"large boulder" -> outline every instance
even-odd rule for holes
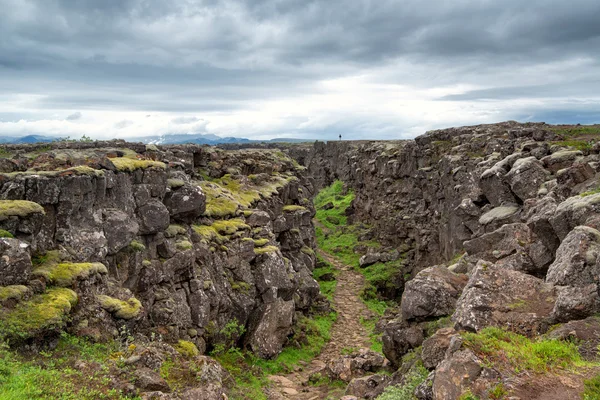
[[[440,400],[459,399],[466,391],[475,386],[489,386],[489,383],[497,380],[499,376],[497,372],[485,367],[484,362],[477,357],[472,351],[467,349],[457,351],[440,363],[435,372],[433,383],[433,400]]]
[[[558,205],[553,217],[551,219],[551,224],[560,240],[563,240],[574,227],[581,225],[587,225],[586,220],[600,216],[600,193],[587,196],[574,196],[567,199]]]
[[[508,156],[494,165],[493,167],[483,172],[480,178],[479,183],[481,189],[488,200],[494,207],[502,205],[504,203],[516,203],[515,197],[511,190],[510,186],[505,177],[508,172],[517,159],[521,157],[521,153],[516,153]]]
[[[512,192],[518,196],[523,201],[530,198],[536,197],[539,187],[546,179],[547,173],[541,162],[534,157],[528,157],[526,158],[520,159],[515,162],[506,177],[510,185]]]
[[[458,333],[453,328],[442,328],[433,335],[425,340],[422,345],[421,358],[425,367],[429,369],[435,369],[440,362],[444,359],[447,349],[449,348],[452,337]]]
[[[460,328],[471,331],[478,331],[488,326],[497,326],[506,328],[528,336],[534,335],[547,330],[553,308],[557,297],[556,288],[551,284],[545,283],[542,279],[517,271],[503,268],[494,264],[483,262],[479,262],[456,305],[456,310],[452,318]]]
[[[597,283],[600,276],[600,265],[598,265],[598,257],[600,254],[600,231],[587,226],[577,226],[563,240],[557,251],[555,260],[550,266],[546,277],[546,281],[555,285],[576,286],[585,286],[592,283]]]
[[[154,234],[160,232],[162,232],[168,228],[170,221],[170,216],[169,212],[163,203],[161,203],[158,199],[152,198],[144,205],[138,208],[137,213],[140,224],[139,234]]]
[[[421,324],[411,325],[401,319],[396,319],[387,323],[382,334],[383,352],[392,365],[398,367],[401,363],[402,357],[412,349],[419,347],[423,342],[425,338],[424,328]]]
[[[345,394],[355,396],[361,399],[373,399],[382,394],[384,390],[389,384],[391,377],[384,375],[372,375],[366,377],[356,378],[351,381],[347,387]]]
[[[4,238],[0,238],[0,286],[18,285],[27,283],[30,274],[32,269],[32,264],[29,251],[29,245],[16,239]]]
[[[593,283],[582,287],[577,286],[557,287],[558,293],[558,297],[551,315],[552,322],[566,322],[577,319],[582,319],[597,314],[600,310],[600,298],[598,294],[598,290],[597,285]]]
[[[468,280],[466,275],[462,274],[455,274],[443,266],[435,266],[426,269],[420,272],[411,280],[406,283],[401,302],[402,316],[407,320],[422,320],[427,318],[444,316],[452,313],[455,307],[456,302]]]
[[[165,195],[164,203],[170,214],[174,219],[183,221],[184,222],[191,222],[197,217],[204,213],[206,206],[206,197],[202,190],[199,186],[188,185],[184,185],[178,188],[174,188]]]
[[[291,330],[294,314],[294,302],[277,299],[274,302],[268,303],[260,307],[251,317],[249,322],[250,328],[250,334],[247,340],[248,345],[257,356],[267,359],[272,358],[281,352],[283,345],[284,345]]]

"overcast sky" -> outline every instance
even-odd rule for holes
[[[0,0],[0,136],[39,134],[79,137],[83,134],[98,138],[143,136],[170,133],[202,133],[253,138],[296,137],[331,139],[341,134],[346,138],[409,138],[435,128],[510,120],[562,123],[600,123],[600,1],[596,0],[397,0],[205,0]]]

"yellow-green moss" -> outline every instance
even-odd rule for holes
[[[313,256],[315,255],[314,250],[307,246],[303,246],[300,251],[308,255]]]
[[[227,237],[219,234],[217,232],[213,226],[201,225],[196,225],[192,227],[196,233],[200,235],[203,241],[207,243],[212,241],[216,241],[218,243],[223,243],[229,240]]]
[[[45,212],[42,206],[34,202],[22,200],[0,200],[0,221],[4,220],[11,216],[26,217],[34,213],[45,214]]]
[[[22,299],[29,290],[26,286],[20,285],[10,285],[12,286],[0,287],[0,302],[12,299],[18,300]]]
[[[102,308],[111,313],[117,318],[128,320],[137,317],[141,313],[142,305],[140,301],[134,297],[132,297],[126,301],[124,301],[105,295],[98,295],[97,298]]]
[[[46,262],[34,270],[32,275],[43,277],[52,284],[61,287],[67,287],[72,285],[75,281],[87,278],[96,273],[104,274],[108,273],[107,269],[102,263],[60,263]]]
[[[166,165],[162,162],[150,160],[145,160],[123,157],[117,158],[110,158],[111,162],[114,164],[118,171],[127,172],[132,172],[138,169],[144,169],[154,167],[164,169],[166,169]]]
[[[262,247],[269,243],[269,239],[265,238],[261,238],[263,239],[257,239],[253,240],[255,248],[256,247]]]
[[[178,241],[176,244],[177,249],[183,251],[192,249],[193,247],[192,243],[186,240],[181,240],[183,241]]]
[[[70,289],[62,288],[51,288],[44,293],[33,297],[31,300],[19,303],[15,308],[9,311],[0,311],[0,337],[25,338],[31,337],[46,330],[62,328],[72,307],[77,303],[78,298],[76,293]]]
[[[283,207],[283,211],[286,212],[307,211],[306,207],[301,206],[297,205],[287,205]]]
[[[165,236],[169,238],[174,237],[180,234],[182,234],[182,235],[187,233],[187,230],[183,227],[179,225],[171,224],[173,225],[169,225],[169,226],[165,232]]]
[[[174,189],[181,187],[185,185],[185,183],[183,180],[179,179],[168,179],[167,182],[167,186],[168,184],[169,188]]]
[[[255,254],[259,255],[262,254],[275,252],[279,250],[279,248],[275,246],[264,246],[266,247],[256,248],[254,250]]]
[[[244,210],[243,213],[244,217],[248,218],[249,217],[252,215],[253,215],[254,211],[252,210]]]
[[[146,249],[145,245],[140,242],[136,240],[133,240],[128,246],[131,251],[137,252],[141,252],[145,250]]]
[[[0,238],[14,238],[13,234],[5,230],[0,229]]]
[[[183,340],[179,340],[177,346],[176,344],[175,348],[181,355],[185,357],[192,358],[198,356],[200,352],[199,351],[195,344],[191,342]]]
[[[236,218],[234,219],[225,220],[221,220],[215,221],[212,225],[216,231],[220,234],[225,235],[231,235],[240,230],[245,230],[250,229],[250,226],[246,224],[243,220]]]

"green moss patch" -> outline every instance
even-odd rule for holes
[[[131,298],[126,301],[121,300],[105,295],[98,295],[97,298],[102,308],[111,313],[117,318],[123,319],[127,320],[135,318],[141,314],[142,305],[140,301],[134,297]]]
[[[146,160],[124,157],[120,157],[118,158],[112,158],[109,160],[114,164],[118,171],[125,172],[132,172],[139,169],[156,168],[166,169],[165,163],[157,161],[150,160]]]
[[[191,242],[186,240],[181,240],[183,241],[178,241],[176,244],[176,248],[179,250],[183,251],[192,249],[193,247],[192,243]]]
[[[354,193],[349,189],[345,194],[344,189],[343,181],[336,181],[330,186],[321,190],[315,198],[314,203],[317,210],[316,217],[319,221],[329,229],[333,229],[337,226],[347,224],[347,218],[345,214],[346,209],[350,206],[355,197]],[[332,208],[326,209],[326,205],[332,205]]]
[[[5,230],[0,229],[0,238],[14,238],[13,234]]]
[[[275,252],[279,250],[279,248],[275,246],[264,246],[266,247],[256,248],[254,249],[254,253],[257,255]]]
[[[184,186],[185,184],[185,182],[183,180],[179,179],[168,179],[167,182],[168,187],[172,189],[176,189]]]
[[[0,221],[7,219],[8,217],[15,216],[23,218],[35,213],[42,214],[46,214],[42,206],[34,202],[22,200],[0,200]]]
[[[258,247],[262,247],[268,244],[269,243],[269,239],[265,238],[261,238],[263,239],[257,239],[253,240],[254,246],[258,248]]]
[[[294,212],[307,211],[307,208],[302,206],[296,205],[287,205],[283,207],[283,211],[286,212]]]
[[[179,340],[175,348],[181,355],[185,357],[192,358],[199,355],[199,351],[195,344],[191,342],[183,340]]]
[[[145,245],[140,242],[136,240],[133,240],[128,246],[131,251],[136,252],[141,252],[145,250],[147,250],[146,249]]]
[[[77,302],[78,298],[76,293],[70,289],[62,288],[51,288],[42,294],[34,296],[31,300],[19,303],[14,309],[0,311],[0,337],[16,338],[25,339],[36,335],[46,330],[55,329],[59,329],[63,327],[72,308]]]
[[[13,299],[16,300],[21,300],[29,291],[28,287],[21,285],[12,285],[10,286],[0,287],[0,302]]]
[[[46,262],[34,270],[32,274],[34,276],[43,277],[50,283],[57,286],[64,287],[72,286],[76,281],[88,278],[94,274],[107,274],[108,272],[107,268],[101,263],[60,263]]]
[[[187,232],[186,228],[180,225],[172,224],[173,225],[169,225],[169,226],[165,232],[165,237],[170,238],[180,235],[186,234]]]
[[[219,245],[229,241],[231,236],[241,231],[250,230],[250,226],[246,224],[243,220],[236,218],[232,219],[226,220],[217,220],[211,225],[195,225],[193,228],[202,238],[206,243],[213,241],[217,242]]]

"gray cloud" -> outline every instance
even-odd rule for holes
[[[7,96],[0,99],[15,108],[3,110],[5,121],[24,116],[29,120],[52,119],[55,111],[64,115],[74,109],[87,110],[68,115],[67,121],[82,123],[91,111],[116,113],[111,126],[122,129],[121,121],[135,123],[131,116],[119,116],[119,111],[169,113],[168,121],[177,126],[206,120],[206,128],[212,133],[260,132],[316,136],[345,132],[352,137],[401,137],[414,129],[466,122],[478,123],[494,114],[496,119],[555,115],[570,123],[579,116],[598,123],[581,105],[596,107],[600,104],[600,37],[600,2],[593,0],[554,1],[430,0],[379,0],[316,0],[301,2],[294,0],[190,0],[175,2],[163,0],[0,0],[0,92]],[[380,85],[381,91],[369,90],[374,102],[395,100],[394,94],[383,100],[378,94],[400,87],[434,103],[394,118],[386,111],[363,114],[364,105],[351,104],[350,100],[363,97],[367,85]],[[446,114],[465,112],[457,117],[432,118],[428,108],[447,106]],[[315,95],[327,106],[332,98],[341,103],[339,109],[314,110]],[[529,105],[542,98],[547,104],[546,109]],[[585,100],[580,104],[564,108],[569,99]],[[339,80],[351,80],[351,87],[335,84]],[[276,104],[288,104],[290,116]],[[233,123],[215,122],[215,114]]]

